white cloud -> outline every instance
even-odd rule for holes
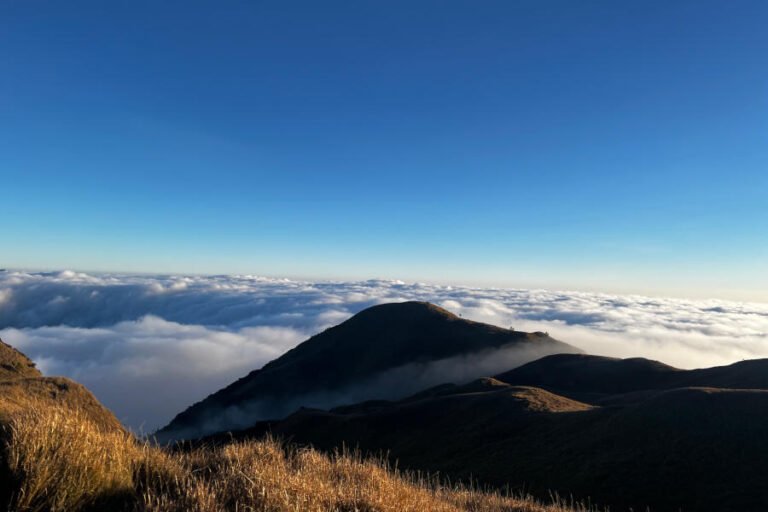
[[[306,338],[306,333],[289,327],[275,326],[248,327],[235,331],[213,329],[198,325],[184,325],[149,315],[134,321],[124,321],[110,327],[83,328],[62,326],[19,329],[11,328],[0,330],[0,337],[33,358],[45,375],[65,375],[85,385],[113,410],[121,421],[137,430],[152,431],[166,423],[177,413],[193,403],[280,355]]]
[[[402,300],[429,300],[467,318],[528,331],[541,330],[592,353],[624,357],[645,356],[686,368],[725,364],[745,358],[768,357],[768,305],[714,300],[701,301],[574,292],[456,287],[374,280],[359,282],[304,282],[249,276],[152,276],[89,274],[67,271],[55,273],[0,272],[0,336],[36,360],[45,373],[65,375],[84,383],[128,425],[152,430],[195,401],[266,363],[297,343],[371,305]]]

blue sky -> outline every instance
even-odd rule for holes
[[[508,286],[581,289],[768,300],[768,5],[763,1],[587,2],[537,0],[486,2],[6,2],[0,9],[0,266],[141,272],[242,273],[337,279],[382,278]]]

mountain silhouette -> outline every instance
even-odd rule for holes
[[[545,333],[524,333],[463,319],[433,304],[425,302],[404,302],[374,306],[360,312],[344,322],[310,338],[282,356],[215,393],[176,416],[169,425],[156,433],[161,441],[196,437],[217,431],[250,426],[257,420],[283,417],[302,406],[329,407],[371,398],[398,398],[446,380],[470,380],[504,368],[527,362],[547,354],[579,351],[574,347],[551,338]]]
[[[768,506],[768,490],[763,479],[768,470],[768,360],[745,361],[722,367],[694,370],[682,370],[642,358],[622,359],[568,354],[549,356],[491,378],[480,379],[464,385],[442,384],[397,401],[375,400],[324,410],[304,408],[279,421],[259,422],[247,430],[209,438],[203,442],[259,437],[268,433],[331,451],[342,446],[359,447],[363,452],[386,453],[403,468],[438,472],[452,478],[472,478],[482,483],[534,494],[545,499],[551,491],[619,510],[675,511],[680,510],[721,511],[765,510]],[[753,389],[758,383],[766,389]]]
[[[547,356],[498,375],[494,378],[510,384],[535,386],[589,401],[598,399],[600,395],[608,395],[685,387],[701,387],[751,389],[768,389],[768,360],[764,359],[742,361],[725,366],[690,370],[678,369],[660,362],[643,358],[622,359],[583,354],[557,354]]]

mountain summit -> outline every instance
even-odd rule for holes
[[[463,319],[444,309],[428,302],[405,302],[378,305],[365,309],[346,321],[312,337],[280,357],[187,409],[156,434],[161,441],[196,437],[218,431],[246,427],[259,420],[283,417],[302,406],[329,407],[371,398],[399,398],[429,386],[448,381],[466,381],[513,367],[552,353],[579,352],[576,348],[552,338],[545,333],[525,333]]]

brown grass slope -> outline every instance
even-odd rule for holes
[[[86,388],[66,378],[54,377],[44,377],[35,367],[34,363],[23,354],[0,340],[0,437],[6,438],[10,432],[15,419],[32,411],[61,409],[74,411],[95,428],[102,432],[111,431],[124,431],[123,427],[110,411],[102,406]],[[8,502],[12,488],[18,481],[9,467],[7,453],[0,446],[0,505]]]
[[[527,347],[538,352],[537,358],[543,353],[576,352],[574,347],[553,339],[544,333],[524,333],[463,319],[441,308],[427,302],[405,302],[374,306],[355,315],[350,319],[311,338],[280,357],[180,413],[171,423],[158,432],[158,437],[176,439],[223,430],[227,425],[208,425],[210,418],[219,421],[227,411],[235,410],[239,413],[255,401],[259,401],[259,407],[270,411],[266,418],[280,418],[309,403],[300,401],[307,395],[332,392],[345,389],[389,370],[407,365],[423,363],[510,346]],[[257,411],[242,420],[231,420],[246,426],[259,419]],[[339,396],[331,406],[350,401]],[[417,387],[407,390],[405,394],[417,391]]]
[[[22,353],[0,340],[0,381],[12,380],[18,378],[41,377],[42,375],[36,368],[34,363]]]
[[[764,485],[768,462],[768,391],[697,388],[658,390],[612,406],[597,406],[573,400],[538,388],[508,385],[497,379],[485,379],[466,386],[440,386],[398,402],[377,401],[323,411],[304,409],[281,421],[261,423],[235,437],[257,438],[268,432],[329,451],[343,444],[374,453],[386,452],[406,468],[436,470],[456,478],[475,478],[488,485],[507,486],[545,498],[551,491],[608,506],[613,510],[644,510],[648,506],[654,511],[739,511],[768,509],[768,486]]]
[[[62,406],[80,411],[93,424],[104,430],[119,429],[123,428],[112,412],[102,406],[94,396],[83,386],[66,378],[56,377],[44,377],[35,367],[34,363],[23,354],[0,340],[0,402],[0,427],[7,422],[16,414],[29,408],[31,403],[35,403],[37,407],[47,407]]]
[[[102,430],[115,430],[124,428],[112,412],[102,406],[94,396],[83,386],[69,379],[60,377],[39,377],[35,378],[16,379],[9,381],[0,382],[0,425],[7,422],[18,412],[28,409],[32,399],[37,407],[52,407],[61,406],[78,410],[91,422]]]
[[[0,430],[0,510],[19,512],[80,512],[84,511],[209,512],[249,511],[254,512],[422,512],[567,512],[571,510],[559,505],[543,506],[531,500],[478,491],[457,485],[445,485],[433,478],[396,471],[380,459],[363,459],[355,453],[322,454],[316,451],[285,446],[272,439],[230,443],[225,446],[177,451],[139,441],[115,422],[85,389],[65,379],[36,377],[3,382],[0,388],[0,413],[4,418]],[[6,357],[5,346],[0,346],[0,357]]]

